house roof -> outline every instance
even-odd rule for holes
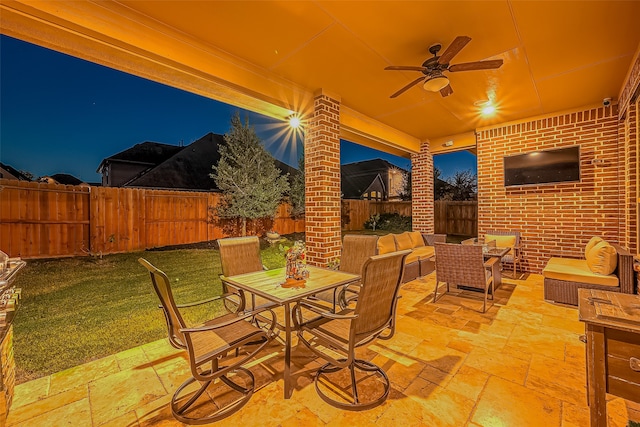
[[[130,163],[158,165],[182,150],[184,147],[154,142],[146,141],[102,160],[96,172],[100,173],[105,164],[116,161]]]
[[[191,144],[184,147],[170,146],[179,149],[176,153],[159,164],[146,170],[126,183],[126,187],[146,187],[161,188],[184,189],[205,191],[218,190],[215,181],[209,175],[213,172],[212,166],[218,163],[220,156],[218,149],[219,145],[224,143],[224,137],[218,134],[208,133]],[[296,169],[284,163],[274,159],[276,167],[284,173],[289,173],[290,177],[299,172]],[[144,157],[137,157],[135,161],[142,161]]]
[[[26,181],[30,181],[29,177],[27,176],[22,172],[18,170],[7,164],[0,162],[0,168],[4,169],[5,170],[16,178],[16,179]]]
[[[49,177],[56,181],[58,184],[69,185],[79,185],[84,183],[85,182],[72,175],[63,173],[59,173],[49,176]]]
[[[391,169],[396,169],[407,173],[407,171],[383,159],[373,159],[369,160],[345,164],[341,166],[341,190],[344,198],[351,199],[360,198],[364,192],[368,189],[372,182],[378,177],[381,179],[385,187],[385,191],[388,191],[388,171]]]

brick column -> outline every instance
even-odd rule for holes
[[[328,262],[340,256],[341,236],[341,202],[340,197],[341,191],[340,178],[340,124],[339,120],[340,100],[321,91],[314,97],[314,113],[305,136],[305,202],[306,206],[305,219],[305,225],[307,257],[309,264],[320,266],[326,266]]]
[[[411,155],[412,167],[412,227],[414,231],[419,231],[425,233],[434,233],[434,192],[433,169],[433,157],[430,152],[429,142],[422,142],[420,149],[420,153]]]
[[[624,119],[620,121],[620,126],[621,144],[623,145],[620,150],[624,164],[621,180],[623,184],[620,192],[621,204],[623,211],[620,223],[620,244],[626,248],[632,253],[638,253],[638,195],[637,191],[638,181],[638,163],[640,160],[640,153],[638,153],[638,123],[640,123],[638,116],[637,103],[632,103],[627,107]]]

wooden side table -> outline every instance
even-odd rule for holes
[[[635,295],[587,289],[578,289],[579,320],[585,323],[586,341],[587,389],[591,423],[591,427],[607,427],[606,400],[606,392],[640,404],[640,296]]]

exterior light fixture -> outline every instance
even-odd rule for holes
[[[294,129],[296,129],[300,127],[301,123],[300,117],[296,115],[293,115],[289,117],[289,126]]]

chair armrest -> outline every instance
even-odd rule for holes
[[[254,316],[265,311],[269,311],[272,316],[272,323],[275,324],[275,320],[276,318],[275,314],[272,310],[267,308],[262,308],[264,309],[255,310],[248,312],[243,312],[243,314],[236,317],[232,319],[222,322],[214,324],[203,326],[191,328],[181,328],[180,331],[184,333],[188,333],[208,331],[223,328],[238,322]]]
[[[500,258],[496,257],[491,257],[486,261],[484,262],[484,266],[487,268],[491,268],[493,265],[499,261],[500,261]]]
[[[298,311],[301,306],[323,317],[331,319],[338,319],[349,320],[354,319],[359,316],[355,314],[349,315],[341,315],[328,311],[326,306],[313,301],[307,300],[300,300],[294,308],[294,311]]]
[[[181,304],[176,304],[177,309],[178,308],[186,308],[200,305],[223,299],[228,297],[232,295],[237,295],[239,294],[231,293],[226,293],[221,295],[210,298],[207,299],[194,302]]]

